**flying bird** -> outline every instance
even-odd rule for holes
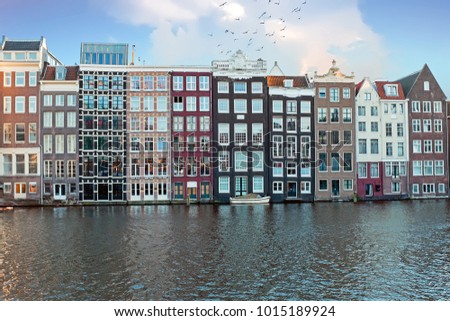
[[[266,13],[267,12],[263,12],[258,18],[259,19],[261,19]]]
[[[226,2],[223,3],[218,6],[221,7],[222,7],[226,4],[228,3]]]

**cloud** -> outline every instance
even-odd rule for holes
[[[139,45],[148,48],[149,63],[157,65],[178,64],[200,64],[209,65],[212,59],[226,59],[238,49],[242,49],[251,59],[263,58],[269,61],[269,69],[274,60],[278,61],[285,74],[302,74],[315,71],[326,73],[331,64],[331,59],[336,59],[343,72],[348,73],[355,71],[357,77],[371,76],[376,77],[381,76],[388,60],[388,52],[384,46],[383,39],[364,23],[356,0],[310,0],[305,4],[298,0],[273,0],[269,3],[265,0],[167,0],[163,1],[145,0],[108,0],[105,11],[120,22],[132,25],[145,25],[150,27],[148,42]],[[106,0],[91,0],[105,3]]]

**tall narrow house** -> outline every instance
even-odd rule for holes
[[[214,184],[213,191],[215,200],[219,202],[228,202],[230,197],[246,195],[250,193],[262,195],[267,195],[269,191],[267,186],[268,180],[267,168],[265,160],[267,155],[265,134],[269,131],[267,116],[267,82],[265,77],[267,72],[266,61],[260,59],[251,61],[240,49],[228,60],[212,62],[213,82],[213,146],[215,155],[214,172]],[[276,186],[277,191],[282,186]]]
[[[185,67],[181,68],[173,68],[171,75],[171,100],[172,124],[172,154],[171,163],[173,167],[172,174],[172,200],[184,202],[188,200],[192,202],[211,201],[213,196],[213,189],[212,150],[211,146],[212,138],[212,92],[211,73],[209,67]]]
[[[268,163],[269,187],[269,194],[273,202],[290,201],[313,201],[315,188],[315,154],[311,151],[314,140],[314,90],[310,85],[306,76],[284,76],[276,62],[267,78],[268,88],[268,109],[267,114],[269,118],[266,144],[270,146]]]
[[[317,172],[316,173],[316,200],[347,200],[354,197],[355,187],[355,126],[354,122],[355,96],[355,86],[353,73],[351,76],[343,74],[333,61],[332,66],[326,74],[322,75],[316,74],[314,78],[315,98],[314,106],[315,110]]]
[[[41,94],[40,99],[41,103],[41,133],[40,137],[42,144],[42,172],[44,187],[44,202],[58,201],[65,202],[76,202],[78,198],[78,145],[79,139],[78,130],[79,126],[78,115],[78,66],[47,66],[44,69],[41,79]]]
[[[127,52],[127,45],[105,44],[97,44],[92,47],[82,45],[81,56],[84,64],[80,65],[78,80],[79,84],[79,169],[79,201],[86,203],[95,202],[123,202],[127,200],[127,184],[125,167],[128,161],[127,138],[127,101],[128,71],[126,65],[115,65],[107,63],[105,52],[112,51],[121,51],[115,54],[117,59],[123,63],[126,59],[121,60],[117,57],[124,57]],[[101,55],[103,64],[99,64],[99,60]],[[93,54],[98,58],[93,61]],[[89,61],[86,57],[91,57]]]
[[[446,96],[426,63],[421,70],[399,80],[402,86],[408,101],[408,119],[410,131],[409,136],[409,153],[410,165],[409,188],[412,198],[444,197],[448,197],[448,158],[447,143],[448,137],[447,120],[445,108],[446,104]]]
[[[1,134],[0,145],[0,202],[4,204],[39,203],[42,197],[41,174],[41,145],[39,128],[41,128],[40,115],[40,86],[39,81],[41,73],[46,64],[55,65],[61,64],[48,50],[45,38],[38,40],[11,40],[4,37],[1,44],[0,53],[0,121]]]

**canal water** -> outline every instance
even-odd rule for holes
[[[287,204],[248,206],[129,206],[53,208],[26,208],[0,213],[0,269],[3,276],[2,300],[450,300],[450,202],[445,200],[403,202]]]

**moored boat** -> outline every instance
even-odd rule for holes
[[[263,197],[259,195],[255,194],[248,194],[248,195],[236,197],[230,197],[230,204],[268,204],[270,200],[270,196],[265,196]]]

